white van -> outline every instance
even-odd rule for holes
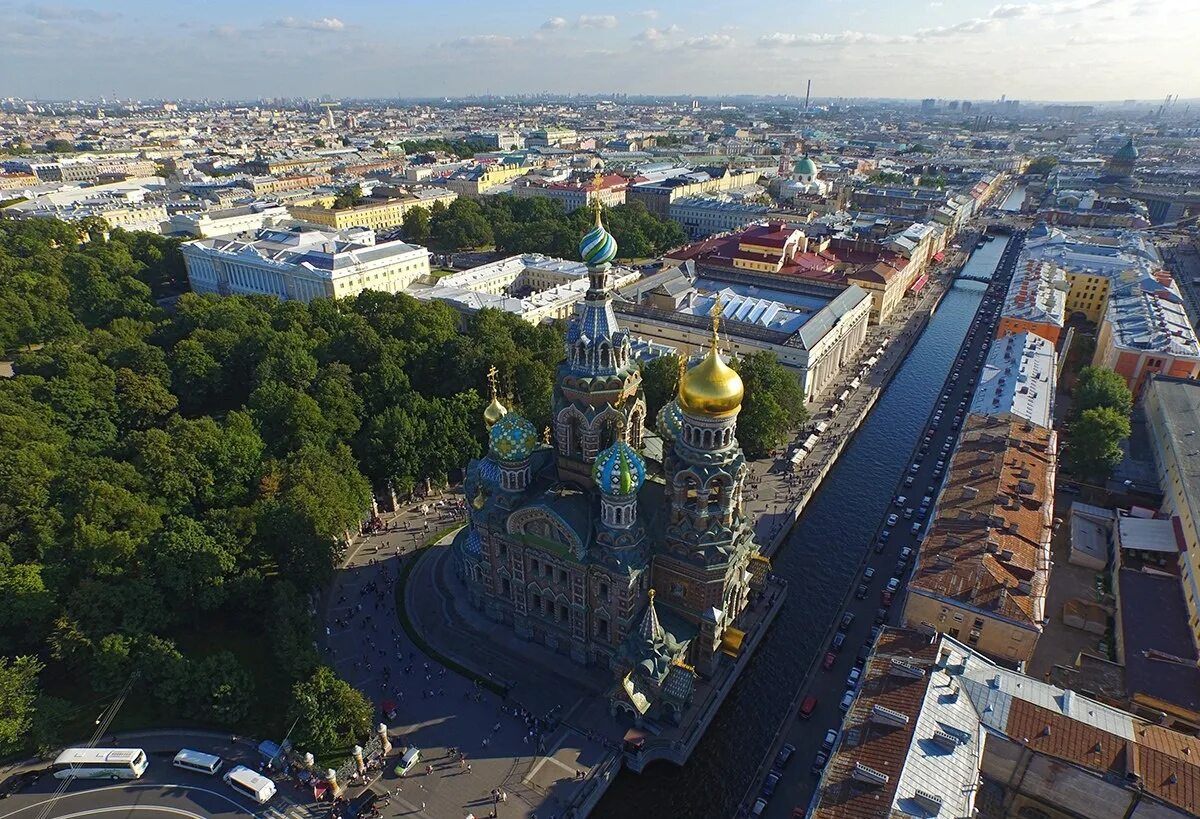
[[[421,758],[419,749],[414,746],[409,748],[404,754],[396,766],[394,770],[396,774],[402,776],[406,774],[411,770],[419,763]]]
[[[225,774],[223,778],[234,790],[254,800],[261,805],[266,803],[276,794],[276,785],[272,780],[244,766],[238,765]]]
[[[185,748],[180,750],[174,758],[173,764],[177,767],[187,770],[214,776],[223,765],[223,760],[217,756]]]

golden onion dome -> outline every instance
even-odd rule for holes
[[[484,410],[483,415],[486,427],[490,430],[492,426],[508,413],[507,408],[498,400],[497,393],[497,369],[493,366],[488,369],[487,376],[491,398],[490,402]]]
[[[738,412],[744,398],[744,388],[740,376],[724,362],[714,346],[700,363],[688,370],[680,380],[678,402],[681,409],[689,414],[716,418],[727,417]]]
[[[507,408],[493,395],[490,402],[486,407],[483,413],[484,420],[488,429],[507,414]]]
[[[731,416],[739,411],[744,395],[744,387],[740,376],[723,361],[718,350],[718,332],[722,306],[719,294],[713,304],[711,311],[713,319],[711,344],[708,354],[700,363],[684,372],[680,377],[677,401],[683,411],[692,415],[719,418]]]

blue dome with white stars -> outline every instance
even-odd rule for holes
[[[580,240],[579,247],[580,258],[590,267],[596,267],[610,262],[617,256],[617,244],[613,236],[600,223],[598,215],[595,227]]]
[[[536,431],[531,423],[516,413],[510,412],[493,425],[489,433],[490,450],[495,457],[504,462],[519,462],[529,457],[537,443]]]
[[[593,467],[593,478],[602,493],[609,495],[628,496],[636,494],[646,480],[646,470],[644,462],[635,450],[622,440],[601,452],[598,456]]]

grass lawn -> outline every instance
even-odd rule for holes
[[[446,276],[461,272],[450,268],[441,267],[431,268],[431,277],[436,280]]]

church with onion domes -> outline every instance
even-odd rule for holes
[[[610,265],[618,249],[597,208],[594,227],[580,240],[579,252],[589,271],[589,290],[570,323],[553,393],[553,426],[541,440],[530,422],[500,403],[491,373],[491,400],[484,413],[489,445],[487,454],[467,466],[465,484],[470,520],[453,541],[456,572],[471,605],[524,639],[551,649],[605,676],[611,712],[640,726],[645,718],[679,725],[699,685],[742,652],[741,614],[765,585],[769,564],[760,554],[742,500],[749,469],[735,435],[743,397],[742,381],[720,352],[718,319],[714,317],[710,349],[695,365],[682,369],[677,395],[653,421],[663,442],[662,473],[650,470],[642,453],[647,421],[640,369],[632,355],[630,334],[619,326],[614,310]]]

